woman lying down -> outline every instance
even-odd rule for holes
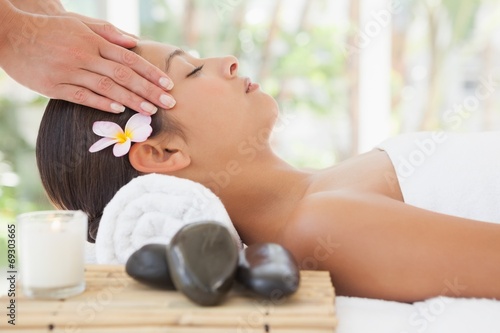
[[[81,209],[89,215],[89,241],[95,239],[103,209],[118,190],[136,176],[152,173],[166,174],[196,181],[210,188],[220,197],[244,243],[275,242],[289,249],[304,269],[316,268],[329,271],[338,294],[410,302],[440,295],[467,297],[500,298],[500,224],[499,185],[493,193],[485,193],[500,177],[487,177],[487,170],[500,170],[499,158],[494,156],[480,166],[477,146],[469,149],[471,140],[484,141],[490,146],[500,147],[500,136],[494,133],[455,135],[440,133],[423,133],[391,139],[375,149],[323,170],[305,171],[294,168],[279,158],[270,148],[269,137],[278,115],[278,103],[247,78],[238,76],[238,60],[231,56],[215,58],[198,59],[172,45],[143,41],[134,51],[165,71],[175,83],[172,93],[178,103],[172,110],[159,112],[151,117],[152,133],[141,131],[140,121],[130,121],[137,127],[135,143],[110,146],[116,141],[104,140],[92,130],[95,121],[111,121],[123,128],[135,112],[130,110],[114,115],[60,100],[50,100],[43,118],[37,142],[37,159],[43,185],[54,204],[62,209]],[[450,160],[447,154],[458,155],[460,160]],[[63,172],[56,166],[67,166],[70,172]],[[419,189],[405,193],[411,185]],[[500,155],[500,150],[492,149],[492,154]],[[96,129],[102,136],[106,129]],[[465,206],[470,213],[461,213]],[[477,188],[481,181],[487,186]],[[454,174],[463,169],[464,174]]]

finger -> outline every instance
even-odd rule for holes
[[[60,99],[87,106],[96,109],[112,113],[120,113],[124,111],[124,106],[106,97],[98,95],[86,88],[67,84],[57,85],[57,95],[51,97]]]
[[[93,72],[110,78],[119,85],[129,90],[135,94],[163,108],[170,109],[175,105],[175,101],[172,96],[139,75],[130,68],[124,65],[105,59],[101,59],[98,61],[92,61],[87,64],[87,69]],[[139,57],[135,53],[131,52],[129,53],[135,57]]]
[[[130,35],[129,34],[125,34],[117,28],[111,24],[107,22],[103,21],[99,22],[90,22],[86,20],[84,23],[93,31],[111,43],[116,44],[125,48],[132,48],[136,46],[138,40]]]
[[[119,29],[119,30],[122,34],[130,37],[136,40],[137,42],[140,38],[140,37],[134,34],[127,32],[123,30]]]
[[[132,51],[117,47],[116,45],[108,44],[102,46],[100,49],[100,54],[105,58],[120,63],[133,69],[134,71],[154,84],[158,84],[167,90],[171,90],[173,87],[173,82],[165,73]]]
[[[81,15],[77,13],[70,12],[66,12],[65,15],[75,17],[77,18],[84,23],[93,31],[98,34],[99,34],[99,27],[95,25],[110,23],[109,22],[91,17]],[[136,42],[140,39],[139,36],[130,33],[119,28],[115,27],[115,29],[121,33],[122,35],[126,35],[133,38]],[[127,48],[131,48],[124,45],[120,45]],[[100,36],[102,37],[106,39],[107,39],[106,36]],[[130,47],[134,47],[137,45],[134,45]],[[107,40],[111,42],[109,39]]]
[[[157,112],[157,107],[145,100],[136,94],[124,88],[118,84],[109,77],[100,75],[93,72],[85,71],[81,70],[72,77],[71,84],[77,86],[90,90],[97,94],[119,103],[120,105],[124,105],[138,112],[146,115],[150,115]]]

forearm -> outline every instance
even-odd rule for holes
[[[65,12],[64,8],[59,0],[10,0],[13,6],[20,10],[30,13],[44,15],[58,15]]]

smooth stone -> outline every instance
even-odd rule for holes
[[[222,301],[231,288],[234,280],[238,263],[239,249],[227,228],[216,222],[208,221],[186,225],[177,232],[171,240],[167,254],[170,274],[176,288],[182,292],[195,303],[205,306],[216,305]]]
[[[300,283],[300,271],[292,254],[285,248],[279,244],[271,243],[257,243],[249,246],[243,250],[240,254],[236,280],[241,284],[254,293],[263,297],[277,301],[292,294],[297,291]]]
[[[125,266],[127,274],[139,282],[158,288],[174,290],[175,288],[168,269],[168,265],[166,257],[167,246],[164,244],[146,244],[132,254],[128,259]]]

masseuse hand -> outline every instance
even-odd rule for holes
[[[19,10],[13,10],[3,18],[0,24],[2,37],[0,41],[0,66],[14,79],[27,87],[51,98],[62,99],[111,112],[122,112],[125,106],[145,114],[155,113],[157,109],[154,105],[169,109],[175,103],[166,90],[171,88],[171,80],[161,71],[131,51],[124,49],[136,46],[136,40],[124,34],[108,23],[65,12],[60,15],[35,15]]]

